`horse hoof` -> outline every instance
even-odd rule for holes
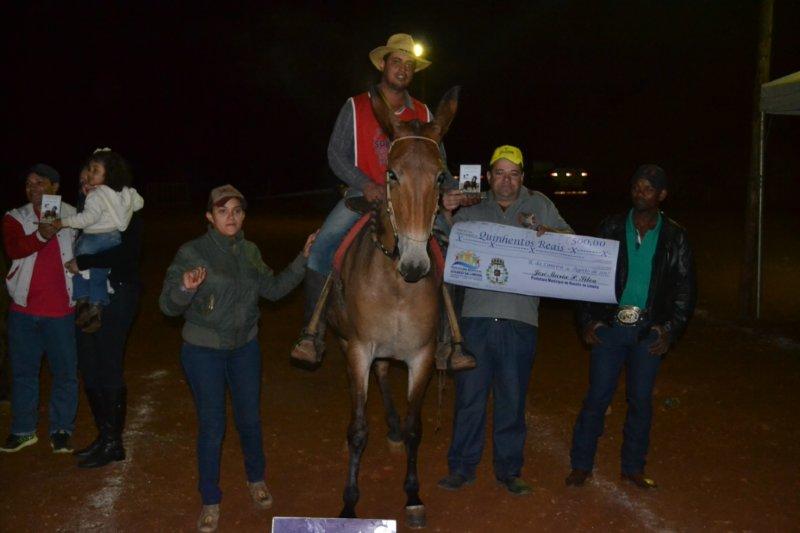
[[[415,505],[405,507],[406,517],[406,527],[413,529],[420,529],[426,527],[426,518],[424,505]]]
[[[356,518],[355,510],[351,509],[344,508],[339,514],[339,518]]]
[[[405,443],[401,440],[394,440],[389,436],[387,436],[387,441],[390,452],[395,453],[402,453],[405,448]]]

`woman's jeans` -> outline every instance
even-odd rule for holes
[[[621,453],[621,471],[625,474],[638,474],[643,472],[649,444],[649,435],[652,418],[652,390],[663,357],[648,353],[650,348],[657,338],[657,334],[647,326],[625,326],[615,324],[611,326],[597,328],[597,335],[602,342],[594,346],[591,351],[590,374],[590,387],[574,427],[571,454],[571,468],[592,471],[598,440],[604,430],[605,414],[614,394],[622,367],[626,366],[626,398],[628,406],[623,432],[623,441]]]
[[[73,287],[73,300],[85,299],[94,304],[108,305],[109,301],[107,285],[108,274],[110,269],[100,268],[90,268],[88,281],[81,274],[72,277]],[[118,230],[109,232],[95,234],[83,233],[77,240],[75,246],[75,255],[93,255],[117,246],[121,243],[121,234]]]
[[[263,481],[265,474],[265,458],[263,450],[260,411],[261,354],[256,338],[236,349],[217,349],[202,347],[184,342],[181,354],[181,359],[196,405],[198,420],[197,454],[199,471],[199,488],[204,506],[217,504],[221,501],[222,493],[219,487],[221,449],[226,427],[226,386],[230,389],[236,426],[239,435],[248,482]]]

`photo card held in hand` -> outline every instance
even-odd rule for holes
[[[466,194],[480,194],[481,188],[481,165],[460,164],[459,189]]]
[[[61,196],[59,195],[54,195],[42,194],[41,212],[41,222],[51,222],[60,218]]]

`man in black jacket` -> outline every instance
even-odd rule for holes
[[[696,291],[693,261],[685,229],[661,213],[659,207],[667,195],[667,182],[664,170],[653,164],[639,166],[631,181],[632,210],[610,217],[601,224],[599,237],[620,241],[617,266],[616,292],[619,305],[585,303],[580,306],[578,321],[584,341],[591,346],[590,386],[574,428],[571,452],[571,472],[566,479],[567,485],[581,486],[591,473],[599,435],[603,433],[605,413],[612,399],[622,367],[626,365],[626,397],[628,405],[621,456],[621,478],[643,489],[656,488],[655,482],[643,475],[652,417],[652,391],[661,360],[677,337],[683,332],[694,308]]]

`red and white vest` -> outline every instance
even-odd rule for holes
[[[366,92],[350,98],[353,109],[354,125],[355,166],[367,175],[374,182],[381,185],[385,184],[385,178],[390,142],[374,115],[370,99],[370,93]],[[417,119],[424,123],[431,120],[431,114],[426,105],[411,97],[413,109],[406,107],[398,116],[401,120],[406,121]]]

